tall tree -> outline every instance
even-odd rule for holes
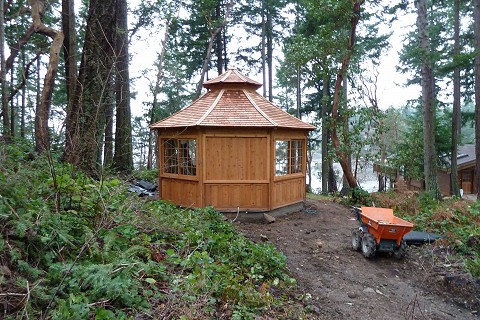
[[[476,165],[475,169],[477,177],[476,185],[477,197],[478,199],[480,196],[480,181],[479,177],[480,169],[480,53],[479,55],[480,49],[480,0],[474,0],[474,48],[476,53],[475,56],[475,122],[475,136],[476,158]]]
[[[0,85],[1,101],[1,113],[3,121],[3,132],[2,132],[4,136],[8,136],[10,133],[10,127],[8,111],[7,91],[6,86],[6,73],[5,46],[4,48],[5,42],[4,13],[4,8],[3,3],[0,6],[0,81],[1,81]]]
[[[107,94],[110,89],[110,79],[113,72],[114,62],[112,58],[114,54],[115,33],[116,21],[115,16],[116,0],[91,0],[89,6],[85,38],[74,99],[73,107],[66,116],[66,139],[63,159],[82,168],[93,175],[98,175],[99,164],[98,159],[102,144],[102,140],[105,121],[105,109],[108,102]]]
[[[115,65],[116,69],[115,78],[116,102],[116,119],[115,142],[115,152],[113,161],[113,165],[117,170],[129,173],[133,168],[132,131],[131,119],[130,98],[129,63],[128,44],[127,0],[116,0],[116,15],[115,56],[116,60]]]
[[[43,1],[39,0],[30,0],[32,20],[32,27],[35,32],[50,37],[53,41],[51,45],[49,63],[45,77],[40,103],[37,106],[35,118],[35,132],[36,150],[39,152],[43,152],[49,149],[49,130],[48,123],[55,78],[57,73],[59,61],[59,57],[63,42],[64,37],[63,33],[49,27],[45,26],[42,20],[45,10]]]
[[[215,45],[216,62],[217,72],[218,74],[222,74],[224,70],[225,67],[226,70],[226,57],[224,57],[224,49],[227,45],[224,45],[224,38],[226,26],[224,26],[220,32],[216,34]],[[219,1],[216,6],[215,9],[215,17],[217,20],[222,18],[222,1]]]
[[[435,149],[435,104],[434,83],[429,37],[429,31],[427,9],[427,0],[416,0],[417,16],[418,40],[421,57],[422,98],[423,118],[424,163],[424,175],[425,187],[427,191],[434,193],[436,197],[440,197],[437,174],[437,155]]]
[[[453,97],[452,130],[451,168],[451,191],[452,195],[458,196],[460,195],[458,181],[458,173],[457,158],[459,139],[458,139],[461,135],[461,128],[460,117],[461,107],[460,105],[461,101],[460,82],[460,72],[461,68],[457,65],[454,69],[453,80]],[[454,0],[454,48],[453,53],[454,57],[460,55],[460,0]]]
[[[342,83],[348,69],[355,45],[356,35],[356,29],[360,18],[361,10],[361,5],[365,2],[362,0],[354,0],[352,3],[351,27],[345,55],[342,61],[341,66],[337,73],[334,92],[332,110],[332,141],[345,177],[350,187],[353,188],[357,187],[357,181],[352,172],[350,164],[348,151],[342,150],[340,145],[340,141],[337,134],[337,125],[339,118],[338,110],[339,108],[342,91]]]
[[[329,74],[328,70],[325,69],[323,79],[323,95],[321,111],[322,123],[322,145],[321,149],[322,155],[322,193],[327,195],[329,188],[328,189],[329,182],[330,164],[330,160],[328,154],[328,143],[329,145],[328,136],[329,126],[327,117],[327,113],[330,105],[330,90],[329,85],[330,81]]]
[[[77,72],[77,61],[76,57],[77,43],[75,24],[74,0],[62,0],[62,30],[64,34],[64,42],[63,47],[65,66],[66,84],[68,104],[68,108],[70,108],[73,101]]]

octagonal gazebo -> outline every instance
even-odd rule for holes
[[[229,69],[223,74],[203,84],[208,92],[181,111],[150,126],[158,132],[159,158],[159,197],[185,207],[202,207],[211,205],[217,210],[226,212],[233,211],[264,212],[282,208],[295,209],[303,204],[306,194],[305,180],[306,170],[306,147],[308,132],[316,127],[303,122],[277,107],[256,92],[262,85],[233,69]]]

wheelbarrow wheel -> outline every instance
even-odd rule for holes
[[[361,243],[361,249],[363,254],[365,258],[371,258],[375,256],[376,248],[376,242],[375,238],[372,234],[368,233],[363,236]]]
[[[356,229],[352,231],[351,242],[353,251],[360,251],[361,249],[361,241],[360,230]]]
[[[405,257],[407,249],[407,245],[404,239],[402,239],[399,247],[394,250],[393,255],[396,259],[401,259]]]

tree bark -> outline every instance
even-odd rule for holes
[[[20,115],[20,137],[24,139],[25,137],[25,125],[26,105],[26,85],[23,85],[21,90],[22,90],[21,110]],[[23,51],[22,55],[22,59],[24,66],[25,64],[25,54]],[[25,81],[28,73],[26,69],[24,71],[25,77],[24,75]],[[38,59],[38,55],[36,58]]]
[[[103,162],[104,166],[110,166],[113,164],[114,146],[114,134],[113,130],[114,120],[115,96],[113,92],[107,92],[107,100],[105,104],[106,108],[105,117],[105,124],[104,145]],[[113,87],[113,84],[110,86]]]
[[[117,21],[116,30],[116,38],[115,42],[116,52],[116,102],[117,106],[116,113],[115,148],[113,163],[116,169],[125,173],[130,173],[133,169],[132,128],[131,119],[129,75],[128,37],[127,10],[127,0],[116,0],[116,17]]]
[[[217,71],[219,75],[223,73],[223,46],[222,42],[223,38],[222,31],[217,34],[216,39],[216,45],[217,67]],[[217,5],[215,9],[217,19],[220,19],[221,15],[221,0],[219,0]]]
[[[100,132],[104,128],[101,128],[101,119],[106,107],[108,93],[111,89],[110,82],[113,71],[113,51],[115,36],[115,0],[91,0],[87,20],[84,44],[75,93],[73,106],[66,118],[66,139],[63,160],[80,167],[93,176],[98,175],[98,153],[102,144]]]
[[[298,119],[301,119],[301,93],[302,95],[301,88],[301,78],[300,65],[297,65],[297,70],[296,93],[296,115]]]
[[[308,183],[306,184],[307,190],[307,192],[312,192],[312,168],[313,152],[313,148],[310,146],[307,150],[307,157],[306,162],[308,178]]]
[[[220,25],[212,31],[210,26],[210,38],[202,68],[200,75],[200,79],[197,85],[195,94],[194,99],[196,99],[200,97],[205,75],[207,71],[211,56],[214,41],[216,37],[225,26],[228,21],[232,4],[232,0],[230,0],[226,5],[225,15],[224,19]],[[211,26],[211,21],[209,23]]]
[[[62,28],[64,35],[63,51],[64,55],[65,67],[67,99],[68,100],[67,109],[67,114],[72,107],[75,90],[77,74],[76,47],[75,13],[74,12],[74,0],[62,0]]]
[[[475,132],[476,160],[476,165],[475,169],[476,175],[476,185],[477,199],[480,199],[480,54],[477,54],[475,57],[474,67],[475,66],[475,106]],[[474,46],[476,52],[480,52],[480,0],[474,0]]]
[[[452,131],[451,161],[451,176],[450,174],[451,182],[451,195],[460,196],[458,181],[458,172],[457,159],[459,139],[461,135],[460,115],[461,111],[460,98],[460,67],[456,66],[454,70],[453,81],[453,98]],[[460,41],[459,37],[460,29],[460,21],[459,14],[460,0],[454,0],[454,58],[460,54]]]
[[[15,103],[13,95],[10,100],[9,98],[10,106],[10,131],[10,136],[13,137],[15,136]],[[13,90],[14,79],[14,75],[13,68],[10,73],[10,92],[14,91]]]
[[[273,41],[274,41],[273,37],[273,33],[272,18],[270,10],[270,5],[266,5],[266,35],[267,46],[266,51],[268,71],[268,98],[271,103],[273,100]]]
[[[361,6],[365,0],[355,0],[353,2],[350,34],[347,46],[347,51],[342,61],[341,67],[337,74],[335,85],[332,109],[332,141],[342,169],[350,187],[353,188],[357,187],[357,182],[349,165],[349,154],[341,148],[339,139],[337,134],[338,112],[342,91],[342,85],[343,79],[348,69],[355,44],[356,36],[356,29],[360,18],[361,10]]]
[[[42,21],[44,10],[44,3],[40,0],[28,0],[31,6],[32,24],[35,32],[50,37],[53,41],[50,50],[50,54],[48,68],[45,76],[41,99],[37,107],[35,118],[35,132],[36,152],[44,152],[48,150],[50,145],[49,138],[49,132],[48,123],[55,78],[58,70],[59,59],[60,51],[62,47],[64,36],[62,32],[55,30],[44,25]]]
[[[348,114],[342,114],[340,115],[342,122],[342,136],[343,144],[345,147],[345,152],[348,160],[347,165],[351,170],[352,166],[352,157],[348,134],[349,130],[349,121]],[[344,102],[348,104],[348,83],[346,74],[344,74],[342,90]],[[347,194],[351,187],[346,174],[344,174],[342,180],[342,187],[341,194]],[[356,181],[357,177],[356,167],[352,174]]]
[[[417,22],[419,45],[422,55],[421,69],[422,85],[423,126],[424,158],[424,175],[426,191],[433,193],[436,198],[440,198],[437,173],[435,143],[435,107],[434,82],[433,73],[430,56],[430,44],[428,31],[429,29],[427,17],[427,0],[417,0]]]
[[[328,192],[332,194],[337,193],[338,191],[337,183],[336,179],[335,172],[333,165],[333,160],[331,159],[329,160],[328,181]]]
[[[262,10],[261,17],[262,21],[261,22],[262,27],[261,38],[261,51],[262,73],[263,93],[263,97],[267,98],[266,97],[267,88],[266,77],[266,52],[265,54],[266,48],[266,38],[265,11],[265,1],[267,0],[261,0],[262,7],[261,10]]]
[[[329,104],[329,85],[330,79],[327,71],[324,72],[323,83],[322,106],[321,114],[322,120],[322,174],[322,193],[327,195],[328,191],[329,172],[330,166],[329,167],[328,149],[328,130],[327,111]]]
[[[6,82],[6,75],[7,73],[5,55],[5,38],[4,15],[4,8],[3,3],[0,6],[0,70],[1,92],[1,110],[3,118],[2,119],[3,129],[2,133],[5,137],[10,135],[9,131],[10,127],[8,109],[7,93]]]

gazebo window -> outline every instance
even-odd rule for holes
[[[303,140],[276,140],[276,175],[281,176],[289,174],[300,173],[302,172],[302,166],[303,144]]]
[[[162,141],[164,150],[163,157],[163,173],[196,176],[196,139],[163,139]]]

